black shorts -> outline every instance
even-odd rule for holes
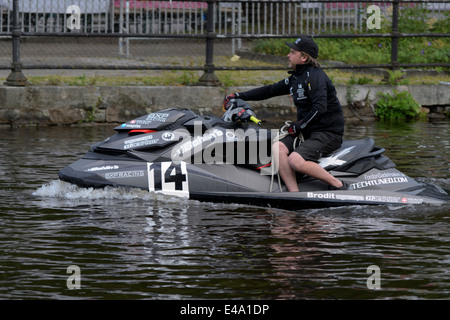
[[[318,159],[331,153],[336,150],[341,146],[342,142],[342,136],[328,132],[313,132],[304,142],[299,145],[298,144],[294,147],[294,143],[295,137],[289,135],[284,138],[280,140],[289,150],[289,154],[292,152],[296,152],[302,156],[304,160],[317,162]]]

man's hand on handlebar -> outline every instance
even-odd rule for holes
[[[243,109],[239,111],[239,112],[236,116],[236,120],[239,120],[245,122],[251,121],[258,125],[261,125],[261,121],[255,117],[253,112],[247,109],[243,108]]]
[[[238,92],[234,92],[234,93],[227,95],[224,99],[223,106],[223,110],[226,111],[230,106],[230,100],[239,98],[239,94]]]

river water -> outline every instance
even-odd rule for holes
[[[378,206],[372,207],[358,206],[316,210],[291,211],[230,204],[201,203],[142,191],[119,189],[95,190],[78,188],[57,180],[58,170],[81,157],[93,143],[113,134],[112,127],[59,127],[4,129],[0,131],[1,154],[0,159],[0,299],[322,299],[448,299],[450,295],[450,207],[421,205],[400,207]],[[450,142],[449,121],[394,124],[370,123],[346,126],[346,138],[374,137],[378,145],[387,148],[386,154],[397,163],[398,169],[411,176],[450,189]]]

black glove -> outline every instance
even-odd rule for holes
[[[224,100],[223,106],[223,110],[227,110],[229,107],[230,100],[239,98],[239,94],[238,92],[234,92],[234,93],[227,95]]]
[[[302,130],[301,125],[299,122],[291,122],[287,130],[290,135],[293,136],[298,136]]]

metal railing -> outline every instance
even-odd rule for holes
[[[19,0],[19,15],[21,32],[42,34],[93,33],[119,33],[171,35],[204,34],[206,24],[207,2],[194,1],[94,0]],[[264,35],[278,35],[298,33],[317,34],[328,32],[363,31],[367,17],[366,7],[370,4],[376,4],[386,15],[394,1],[378,1],[356,0],[339,1],[321,0],[290,1],[286,0],[270,1],[235,0],[223,1],[211,1],[215,7],[214,14],[214,32],[218,35],[235,34]],[[444,11],[450,10],[450,3],[446,0],[428,1],[424,0],[398,1],[397,3],[410,6],[419,3],[425,3],[431,17],[440,17]],[[0,0],[0,33],[11,33],[13,0]],[[76,30],[67,25],[68,18],[74,13],[68,12],[68,8],[76,5],[80,10],[80,25]]]
[[[227,1],[176,1],[76,0],[0,0],[0,35],[3,41],[12,41],[12,66],[0,65],[2,69],[11,68],[12,72],[5,83],[7,85],[27,85],[27,80],[22,73],[22,69],[92,69],[155,70],[203,70],[204,74],[200,79],[200,84],[215,85],[218,81],[214,74],[214,70],[281,70],[282,66],[238,67],[216,66],[213,62],[213,48],[220,41],[230,41],[231,54],[241,46],[242,41],[267,38],[295,38],[300,34],[305,34],[315,38],[358,38],[368,37],[389,38],[391,42],[391,61],[384,64],[342,65],[332,67],[350,69],[367,68],[434,67],[449,67],[450,63],[406,64],[398,62],[398,42],[400,38],[411,37],[449,37],[450,33],[402,33],[398,25],[400,8],[424,4],[435,19],[445,18],[450,8],[447,0],[417,0],[405,1],[395,0],[373,1],[364,0],[330,1],[323,0],[293,1],[284,0],[274,1],[231,0]],[[126,58],[130,56],[131,41],[141,41],[153,43],[163,39],[168,42],[184,40],[200,42],[205,46],[204,63],[194,63],[194,65],[167,65],[134,61],[129,63],[80,63],[75,62],[59,64],[54,62],[38,63],[34,62],[22,64],[20,57],[21,43],[23,39],[52,39],[52,43],[66,39],[110,39],[117,39],[117,54]],[[391,28],[388,32],[378,33],[374,30],[368,30],[367,26],[370,16],[367,11],[368,5],[376,5],[384,17],[391,19]]]

